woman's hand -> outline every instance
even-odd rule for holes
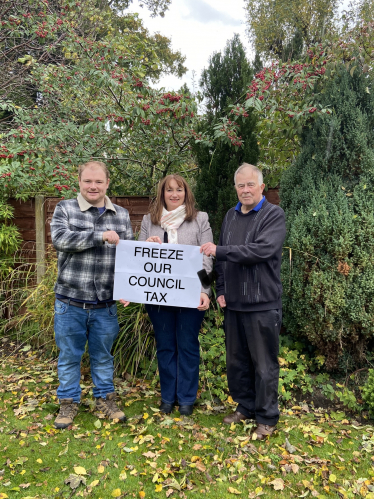
[[[126,301],[122,299],[120,299],[119,302],[125,307],[126,307],[131,303],[128,301]]]
[[[152,236],[147,239],[146,238],[146,242],[152,242],[162,244],[162,242],[159,236]]]
[[[204,311],[208,309],[210,304],[210,300],[207,294],[205,293],[201,293],[200,296],[200,304],[197,308],[201,311]]]

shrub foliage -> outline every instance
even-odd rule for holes
[[[358,358],[362,356],[366,345],[374,332],[374,112],[373,87],[369,77],[359,70],[347,72],[342,66],[321,97],[321,105],[331,105],[333,113],[319,116],[309,131],[305,132],[301,153],[293,165],[284,173],[281,184],[282,205],[286,212],[288,231],[285,247],[289,247],[289,258],[285,257],[282,268],[284,291],[284,323],[290,332],[303,335],[327,357],[326,366],[331,369],[338,365],[339,357],[344,350]]]

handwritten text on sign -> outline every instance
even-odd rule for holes
[[[203,268],[203,258],[198,246],[168,244],[148,243],[136,241],[121,241],[117,244],[116,255],[114,289],[113,299],[117,300],[122,299],[133,302],[185,307],[190,308],[196,308],[199,304],[201,286],[197,272]]]

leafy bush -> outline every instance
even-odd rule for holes
[[[314,387],[324,382],[329,376],[322,374],[313,377],[313,373],[324,364],[325,359],[321,356],[310,358],[307,354],[303,352],[303,344],[293,342],[289,336],[280,336],[280,345],[279,362],[280,366],[279,385],[279,396],[280,402],[285,404],[289,401],[295,401],[295,395],[312,395]]]
[[[213,304],[213,307],[206,313],[203,324],[200,336],[201,366],[200,364],[200,385],[202,390],[201,399],[215,399],[223,400],[227,399],[228,391],[226,368],[225,334],[222,327],[223,323],[223,312],[217,305]]]
[[[368,377],[366,382],[362,389],[362,397],[364,401],[368,407],[370,415],[374,418],[374,369],[369,369],[368,373]]]
[[[21,242],[21,238],[18,230],[16,226],[10,223],[10,222],[13,217],[13,208],[2,200],[0,200],[0,278],[4,278],[9,273],[10,269],[13,265],[14,259],[14,255],[19,248]]]
[[[321,106],[331,106],[331,114],[321,115],[305,133],[301,153],[293,165],[284,173],[281,183],[281,194],[282,206],[286,213],[288,233],[285,243],[289,257],[284,258],[282,272],[284,291],[284,324],[291,334],[304,336],[326,356],[326,368],[332,369],[337,367],[339,358],[344,351],[348,351],[357,359],[361,357],[369,339],[373,337],[374,295],[374,113],[373,85],[368,77],[357,69],[352,76],[342,66],[321,97]]]
[[[120,327],[120,331],[113,348],[115,366],[117,373],[123,375],[127,373],[133,376],[141,374],[145,377],[155,373],[157,366],[154,331],[150,320],[143,304],[131,303],[126,308],[118,303],[118,319]]]
[[[55,298],[53,289],[57,274],[57,261],[54,254],[48,256],[46,260],[46,271],[40,283],[36,283],[36,273],[35,266],[31,263],[18,264],[16,268],[10,271],[7,277],[3,282],[4,287],[7,291],[6,307],[13,310],[11,316],[4,329],[11,329],[16,335],[18,344],[28,342],[37,348],[44,348],[47,344],[54,348],[54,300]]]

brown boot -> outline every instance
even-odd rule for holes
[[[96,408],[101,412],[105,414],[108,418],[112,420],[117,419],[122,422],[126,421],[126,416],[119,408],[116,404],[116,392],[106,394],[106,398],[96,398]]]
[[[257,436],[257,440],[262,440],[266,438],[267,436],[271,436],[275,429],[276,429],[276,425],[271,426],[271,425],[258,424],[254,432]]]
[[[235,411],[235,412],[227,416],[223,419],[223,423],[226,424],[238,423],[243,420],[250,419],[238,411]]]
[[[54,425],[56,429],[62,429],[66,428],[73,423],[73,420],[76,415],[78,411],[78,404],[73,402],[72,398],[67,399],[60,399],[60,407],[59,412],[55,420]]]

